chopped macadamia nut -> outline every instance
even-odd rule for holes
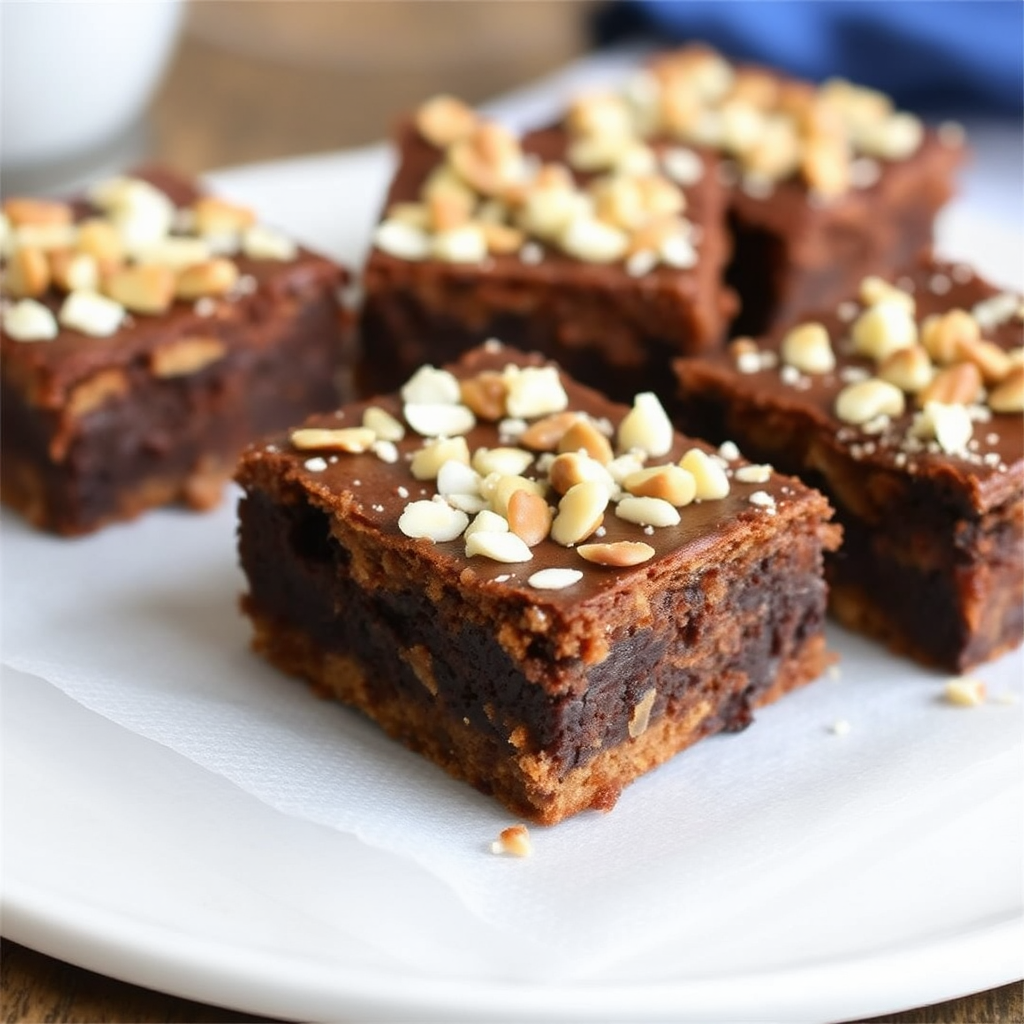
[[[947,702],[956,706],[965,707],[973,707],[981,705],[984,701],[986,696],[986,688],[984,683],[976,678],[958,677],[948,680],[944,687],[943,696]]]

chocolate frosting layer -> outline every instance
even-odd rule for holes
[[[293,488],[336,520],[381,536],[387,544],[422,559],[442,577],[458,576],[462,584],[505,599],[514,596],[535,608],[538,615],[551,614],[564,621],[592,599],[619,594],[629,603],[653,589],[662,576],[692,567],[697,574],[727,551],[785,529],[790,520],[823,521],[831,514],[823,497],[794,479],[774,472],[766,482],[740,482],[733,474],[747,463],[738,457],[729,462],[730,492],[724,499],[695,502],[680,508],[681,522],[675,527],[645,528],[617,517],[610,503],[603,520],[604,536],[589,538],[590,542],[643,541],[656,550],[652,560],[631,568],[606,568],[586,561],[575,551],[546,538],[533,548],[530,562],[508,565],[480,556],[466,557],[464,539],[438,543],[404,536],[397,523],[407,503],[436,495],[435,481],[417,482],[409,470],[409,460],[425,441],[410,429],[397,445],[397,461],[385,461],[373,453],[296,451],[285,434],[249,448],[243,456],[239,474],[240,484]],[[491,344],[469,352],[451,369],[460,380],[508,366],[544,365],[540,356],[527,356],[507,347]],[[617,427],[627,410],[561,375],[570,408]],[[375,406],[402,420],[402,400],[395,394],[353,404],[333,414],[312,416],[304,425],[331,429],[360,425],[365,408]],[[531,574],[546,568],[582,569],[583,579],[562,590],[538,590],[526,583]],[[497,424],[480,422],[465,436],[471,451],[516,443],[500,434]],[[649,458],[648,466],[677,461],[693,446],[712,453],[711,446],[676,432],[671,449],[664,457]],[[535,464],[522,475],[540,476]],[[557,494],[548,495],[549,504],[557,504]]]

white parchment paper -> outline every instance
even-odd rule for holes
[[[746,733],[707,740],[629,788],[610,814],[586,813],[550,829],[534,829],[534,857],[514,863],[489,853],[489,843],[512,819],[500,806],[395,745],[354,712],[315,697],[301,682],[281,676],[248,651],[249,630],[236,605],[245,583],[236,565],[233,500],[211,516],[168,511],[73,542],[37,534],[10,516],[3,526],[3,664],[48,681],[91,710],[196,762],[284,813],[327,825],[424,867],[445,883],[465,906],[493,927],[522,934],[524,955],[517,969],[528,975],[588,976],[684,932],[733,942],[742,958],[744,935],[734,919],[759,900],[776,900],[810,872],[836,870],[836,909],[856,895],[843,892],[838,865],[856,849],[871,858],[885,857],[895,822],[956,821],[983,797],[1004,791],[1020,777],[1020,653],[979,671],[995,701],[966,711],[940,699],[945,677],[894,659],[872,645],[834,629],[831,639],[843,655],[843,670],[761,712]],[[1020,834],[1010,821],[1002,841],[1020,844]]]

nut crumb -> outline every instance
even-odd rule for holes
[[[957,706],[966,707],[978,706],[984,702],[986,694],[985,684],[980,679],[969,677],[954,677],[944,685],[943,696],[946,702]]]
[[[532,852],[532,845],[527,827],[522,824],[516,824],[502,830],[498,839],[491,844],[491,852],[496,855],[507,855],[522,858],[530,856]]]
[[[832,733],[839,736],[846,735],[850,732],[851,726],[848,720],[844,719],[838,719],[832,723],[830,730]]]

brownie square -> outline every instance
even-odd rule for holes
[[[963,130],[951,122],[932,130],[909,112],[896,110],[890,98],[879,92],[836,78],[817,85],[757,65],[734,63],[705,46],[694,45],[660,55],[623,86],[622,95],[642,136],[713,148],[720,158],[719,172],[728,189],[728,222],[735,249],[726,274],[742,305],[730,333],[761,334],[777,326],[790,325],[804,312],[840,301],[868,274],[895,271],[932,247],[934,217],[954,192],[953,177],[964,156]]]
[[[986,284],[968,265],[924,260],[891,283],[869,277],[854,296],[791,330],[777,332],[761,340],[738,339],[727,353],[678,363],[684,424],[708,437],[732,437],[750,455],[799,476],[828,495],[843,527],[843,547],[826,560],[832,611],[844,622],[927,664],[959,672],[1020,644],[1024,625],[1024,340],[1021,297]]]
[[[632,408],[611,403],[540,358],[492,343],[469,352],[448,371],[421,369],[402,391],[308,419],[304,427],[248,448],[240,462],[240,559],[250,587],[242,603],[255,628],[254,648],[275,665],[365,713],[394,738],[528,819],[549,824],[586,809],[609,809],[629,782],[705,736],[747,727],[756,708],[817,677],[831,660],[821,631],[826,599],[821,572],[822,551],[838,543],[826,500],[799,482],[676,433],[652,393],[639,394]]]
[[[195,184],[160,168],[96,184],[86,199],[69,202],[12,198],[3,207],[3,285],[0,366],[2,401],[2,499],[38,527],[64,534],[80,534],[179,499],[199,510],[215,505],[244,445],[256,437],[338,403],[337,375],[350,329],[337,297],[348,273],[259,222],[251,210],[202,193]]]
[[[398,166],[364,273],[361,380],[365,393],[394,389],[424,362],[443,363],[491,337],[556,359],[575,378],[625,402],[638,391],[664,386],[672,357],[719,345],[736,302],[722,281],[729,248],[724,226],[724,191],[714,171],[715,161],[688,150],[681,160],[671,145],[650,147],[635,139],[614,175],[571,169],[566,162],[569,135],[558,127],[518,138],[448,99],[430,101],[397,131]],[[447,102],[452,126],[437,116]]]

